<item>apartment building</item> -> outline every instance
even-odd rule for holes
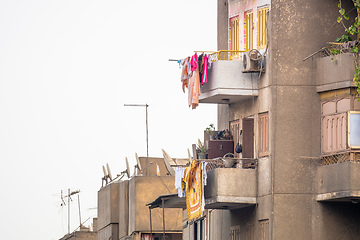
[[[208,74],[208,82],[201,87],[200,104],[218,104],[218,130],[230,129],[235,146],[241,143],[243,151],[235,156],[239,163],[249,159],[255,167],[248,168],[237,163],[235,168],[215,168],[207,172],[208,181],[204,191],[205,209],[201,217],[189,222],[184,209],[183,228],[183,239],[206,239],[210,240],[227,239],[265,240],[274,239],[312,240],[335,239],[358,239],[360,234],[360,157],[359,152],[360,140],[360,104],[353,79],[355,71],[354,54],[343,48],[338,55],[330,55],[328,45],[345,32],[343,26],[337,23],[339,12],[338,1],[320,0],[316,1],[300,0],[218,0],[218,52],[212,54],[213,62]],[[341,6],[352,20],[357,13],[351,1],[341,1]]]

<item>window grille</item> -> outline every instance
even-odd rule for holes
[[[255,230],[254,226],[255,228],[254,224],[250,223],[252,224],[248,224],[247,226],[246,233],[246,240],[255,240]]]
[[[240,240],[240,226],[238,225],[236,226],[230,227],[230,239],[233,240]]]
[[[269,227],[269,220],[267,219],[263,220],[258,221],[260,222],[260,240],[270,240]]]

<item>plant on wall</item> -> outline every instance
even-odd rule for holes
[[[356,68],[353,80],[356,85],[358,94],[360,95],[360,85],[359,81],[360,77],[359,54],[359,45],[358,41],[352,41],[353,35],[358,40],[359,36],[360,24],[360,19],[359,15],[360,9],[360,0],[353,0],[354,8],[350,12],[346,13],[344,8],[342,6],[341,0],[339,0],[338,6],[340,15],[337,19],[337,22],[342,25],[345,29],[345,33],[341,36],[336,39],[337,44],[350,43],[346,45],[354,55]],[[344,22],[349,20],[350,18],[348,13],[355,10],[356,10],[357,14],[355,18],[350,20],[354,23],[347,27]],[[339,47],[333,47],[330,52],[332,56],[340,53],[340,44]]]

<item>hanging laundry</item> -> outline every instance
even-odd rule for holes
[[[199,102],[200,88],[200,86],[199,69],[197,68],[194,72],[193,71],[189,80],[188,89],[189,90],[188,95],[188,102],[190,108],[191,106],[193,110],[194,109],[198,106]]]
[[[201,162],[197,161],[193,161],[190,165],[190,166],[186,168],[185,173],[186,196],[186,202],[188,217],[188,221],[190,221],[196,218],[201,216],[202,212],[203,192],[202,181],[202,177]]]
[[[175,189],[179,190],[178,191],[178,197],[185,197],[185,193],[184,184],[184,172],[185,168],[181,167],[176,167],[175,170]]]
[[[185,87],[188,87],[188,83],[190,70],[190,57],[188,57],[186,58],[181,60],[182,70],[181,75],[182,87],[184,93],[185,91]]]
[[[201,83],[203,86],[206,82],[207,83],[208,67],[208,58],[206,54],[204,55],[203,64],[203,71],[201,79]]]
[[[198,63],[198,57],[196,52],[191,58],[190,62],[191,70],[191,71],[195,71],[197,69]]]
[[[208,62],[208,70],[211,68],[212,64],[212,63],[210,55],[207,56]]]
[[[204,64],[203,59],[204,54],[201,54],[198,58],[198,62],[199,74],[199,78],[201,84],[202,78]]]

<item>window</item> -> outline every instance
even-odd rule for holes
[[[258,10],[258,48],[261,49],[266,47],[267,41],[267,24],[269,7],[265,7],[267,8],[262,8]]]
[[[268,156],[269,152],[269,117],[268,113],[261,113],[263,114],[259,114],[259,141],[258,139],[259,147],[258,145],[259,157],[261,157]]]
[[[260,240],[268,240],[270,239],[269,232],[269,220],[267,219],[263,220],[261,220],[259,221],[260,225]]]
[[[239,49],[239,17],[237,16],[230,19],[229,39],[230,41],[230,50],[234,50],[238,51]],[[237,53],[232,53],[230,54],[231,58],[236,58],[240,55]]]
[[[194,240],[204,240],[205,238],[205,219],[203,218],[199,220],[194,222]]]
[[[253,49],[253,30],[254,26],[253,21],[253,12],[246,12],[245,15],[245,23],[246,39],[245,50],[247,51],[251,51],[249,50]]]
[[[347,149],[347,121],[348,115],[347,113],[350,109],[350,98],[344,98],[331,101],[327,101],[322,103],[322,108],[321,131],[321,145],[322,153],[326,154],[328,153],[342,151]]]
[[[230,227],[230,239],[233,240],[240,240],[240,226],[238,225],[236,226]]]
[[[348,115],[349,123],[349,147],[356,148],[360,148],[360,112],[358,111],[350,111]]]

